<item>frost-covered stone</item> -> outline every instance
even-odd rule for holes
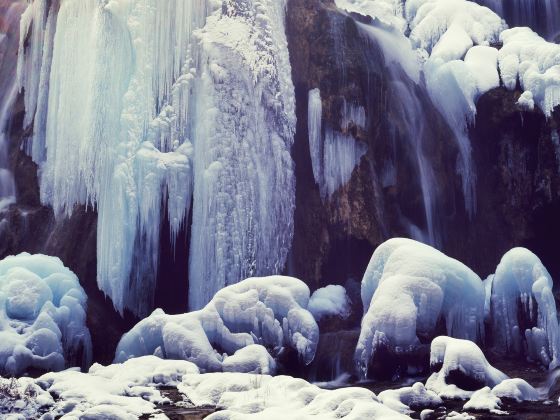
[[[343,388],[335,390],[324,390],[303,380],[284,376],[275,377],[234,373],[214,373],[198,375],[188,375],[179,386],[179,390],[183,393],[196,405],[210,405],[218,407],[222,410],[212,414],[206,419],[239,420],[247,418],[269,420],[298,419],[337,419],[342,418],[350,420],[373,419],[408,419],[409,417],[399,413],[380,403],[373,392],[363,388]]]
[[[382,391],[378,396],[378,399],[385,405],[396,411],[406,414],[425,408],[436,408],[443,405],[443,401],[437,394],[432,391],[427,390],[423,384],[418,382],[410,387],[404,387],[399,389]]]
[[[558,366],[560,353],[560,332],[555,301],[552,291],[553,283],[550,275],[538,257],[525,248],[515,248],[505,254],[497,268],[492,280],[490,308],[493,345],[498,351],[525,354],[533,360],[551,368]]]
[[[500,398],[494,395],[490,387],[485,387],[473,393],[471,397],[463,407],[464,410],[475,411],[487,411],[498,415],[507,413],[499,409],[503,406]]]
[[[435,372],[430,376],[426,383],[426,388],[436,393],[443,398],[450,398],[469,399],[473,392],[486,386],[492,387],[509,378],[505,374],[489,364],[480,348],[471,341],[442,336],[434,339],[431,344],[430,365]]]
[[[285,347],[295,350],[304,363],[308,364],[313,360],[319,337],[318,327],[312,315],[307,310],[309,299],[309,287],[296,278],[279,276],[251,278],[225,288],[218,292],[204,309],[180,315],[166,315],[162,310],[157,310],[149,317],[139,322],[133,329],[123,336],[116,350],[116,361],[122,361],[135,357],[154,354],[164,358],[189,360],[197,365],[202,371],[209,372],[221,371],[224,367],[229,370],[239,367],[245,370],[248,365],[261,368],[268,363],[263,361],[261,348],[250,347],[256,351],[246,350],[236,353],[242,349],[255,344],[265,346],[275,357]],[[224,362],[224,356],[215,349],[219,349],[229,355],[230,362]],[[268,362],[269,369],[273,366]]]
[[[527,92],[531,92],[531,98],[548,117],[560,103],[560,45],[546,41],[529,28],[521,27],[503,31],[500,36],[503,46],[499,52],[499,65],[503,83],[509,89],[516,89],[519,82],[520,87]],[[524,94],[526,99],[529,94]]]
[[[0,261],[0,373],[12,375],[20,375],[31,369],[47,371],[64,369],[69,366],[87,366],[91,359],[91,339],[86,323],[86,311],[87,297],[75,274],[65,267],[59,258],[23,253],[17,256],[11,256]]]
[[[501,398],[507,398],[516,400],[517,402],[530,401],[537,401],[541,399],[538,391],[523,379],[517,378],[507,379],[495,386],[492,390],[492,394]]]
[[[36,383],[44,390],[51,394],[56,396],[56,402],[49,408],[48,413],[54,417],[65,416],[69,418],[105,418],[134,419],[144,414],[155,413],[157,404],[168,403],[168,399],[162,396],[156,386],[177,386],[185,376],[199,373],[198,368],[190,362],[173,360],[164,360],[154,356],[146,356],[129,360],[124,363],[105,366],[94,364],[87,374],[74,370],[46,374],[37,379]]]
[[[313,315],[316,321],[319,321],[321,318],[329,316],[337,316],[342,318],[346,318],[350,315],[351,309],[350,307],[351,303],[347,295],[346,290],[343,286],[337,285],[329,285],[327,286],[316,290],[311,296],[309,302],[308,309]]]
[[[361,332],[356,351],[356,360],[365,375],[369,365],[379,349],[386,348],[400,356],[413,353],[421,347],[423,343],[437,336],[438,323],[443,320],[448,335],[477,341],[482,338],[484,333],[484,290],[482,282],[478,276],[463,264],[426,245],[407,239],[396,238],[388,241],[378,247],[372,257],[362,280],[362,300],[365,312],[362,322]]]

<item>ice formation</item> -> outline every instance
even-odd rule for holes
[[[489,364],[480,348],[474,342],[443,336],[439,336],[432,341],[430,353],[430,364],[433,369],[440,369],[430,376],[426,383],[426,388],[434,392],[443,398],[455,398],[466,399],[470,398],[473,392],[486,386],[492,387],[509,378],[505,374]]]
[[[484,334],[484,287],[479,277],[466,266],[431,247],[409,239],[395,238],[389,240],[378,247],[372,257],[362,280],[362,300],[365,313],[363,317],[360,336],[356,350],[355,358],[363,374],[367,375],[367,369],[379,348],[388,348],[398,354],[405,355],[422,347],[422,343],[430,340],[436,336],[439,321],[443,320],[448,335],[475,341],[482,339]]]
[[[526,354],[530,358],[552,368],[559,366],[560,336],[555,300],[552,291],[553,284],[550,275],[537,256],[524,248],[515,248],[505,254],[497,268],[491,284],[491,290],[490,313],[493,343],[494,347],[505,352],[515,352],[519,354]]]
[[[335,390],[324,390],[303,380],[284,376],[275,377],[234,373],[187,375],[178,389],[183,393],[196,405],[213,405],[222,409],[206,419],[239,420],[248,418],[268,420],[295,419],[337,419],[342,418],[350,420],[367,419],[381,419],[385,420],[410,419],[405,415],[401,414],[380,403],[372,392],[363,388],[343,388]]]
[[[65,267],[58,258],[23,253],[17,256],[10,256],[0,261],[0,374],[21,375],[32,369],[47,371],[61,370],[69,366],[87,366],[91,360],[91,339],[86,323],[86,309],[87,297],[75,274]]]
[[[525,101],[532,99],[546,115],[550,116],[555,108],[560,104],[560,45],[547,42],[528,28],[512,28],[501,33],[500,40],[504,43],[499,52],[499,65],[503,83],[507,89],[516,89],[519,84],[524,93]]]
[[[348,183],[356,167],[367,151],[367,145],[353,137],[348,131],[353,127],[365,128],[367,122],[364,108],[344,101],[341,111],[340,120],[340,125],[342,132],[334,129],[328,125],[322,126],[322,106],[320,92],[318,88],[309,91],[308,108],[308,127],[309,143],[312,167],[315,180],[318,185],[322,197],[326,198],[331,196],[341,187]]]
[[[34,128],[25,148],[40,167],[41,201],[53,207],[58,217],[68,216],[78,203],[98,209],[98,283],[120,312],[127,308],[140,315],[146,314],[153,302],[163,210],[167,212],[173,244],[194,203],[189,278],[191,307],[201,308],[218,289],[248,276],[277,273],[283,268],[291,239],[294,201],[293,165],[290,154],[295,125],[294,96],[284,28],[284,1],[209,2],[202,0],[66,0],[60,4],[42,0],[34,0],[22,16],[17,85],[24,91],[25,111],[24,128]]]
[[[339,285],[329,285],[325,287],[318,289],[312,294],[308,305],[308,309],[317,321],[326,316],[337,316],[342,318],[346,318],[350,315],[351,309],[351,303],[347,295],[344,287]]]
[[[409,387],[404,387],[399,389],[382,391],[378,396],[379,401],[393,410],[406,414],[411,413],[419,408],[426,408],[431,407],[436,408],[444,404],[443,403],[442,399],[432,391],[427,390],[423,384],[418,382]]]
[[[261,371],[272,370],[273,366],[263,355],[262,349],[257,347],[241,350],[256,343],[262,345],[275,357],[285,347],[294,349],[306,365],[313,360],[319,337],[318,327],[312,315],[307,310],[309,295],[309,288],[297,278],[274,276],[262,278],[251,278],[225,288],[218,292],[204,309],[180,315],[168,315],[157,309],[152,315],[138,323],[133,329],[123,336],[116,350],[116,361],[120,362],[135,357],[154,354],[164,358],[188,360],[196,364],[202,371],[211,372],[230,370],[236,366],[251,365]],[[226,357],[215,349],[225,353]]]
[[[277,274],[283,270],[293,234],[293,215],[295,203],[295,188],[292,159],[290,154],[295,128],[295,100],[286,37],[284,29],[285,0],[260,0],[240,1],[225,0],[208,18],[205,26],[198,34],[201,45],[199,80],[196,90],[197,110],[194,122],[194,163],[195,177],[193,219],[189,275],[189,305],[192,310],[202,308],[219,289],[248,277]]]

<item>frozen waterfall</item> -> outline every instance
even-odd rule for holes
[[[206,0],[66,0],[59,3],[39,0],[31,3],[22,17],[18,77],[19,89],[24,91],[25,111],[24,128],[34,127],[25,149],[40,167],[41,202],[52,206],[58,218],[71,215],[76,204],[98,209],[97,276],[99,287],[110,296],[120,313],[126,308],[142,316],[150,310],[153,300],[159,253],[160,229],[166,208],[173,244],[194,206],[190,263],[190,302],[193,307],[202,307],[217,290],[251,275],[272,274],[282,270],[292,236],[294,189],[290,150],[295,125],[294,100],[284,28],[284,2],[268,1],[223,2],[223,7]]]

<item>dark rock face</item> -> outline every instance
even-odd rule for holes
[[[527,247],[539,256],[554,278],[560,276],[560,262],[556,254],[560,244],[560,222],[557,216],[560,206],[560,147],[559,143],[560,113],[558,109],[549,120],[538,109],[530,112],[520,110],[516,103],[520,92],[511,92],[499,87],[482,96],[478,102],[476,123],[471,131],[471,139],[478,180],[477,187],[478,208],[476,216],[462,233],[459,228],[455,240],[447,246],[451,255],[456,256],[469,265],[482,277],[493,273],[502,255],[510,249],[517,246]]]
[[[459,179],[455,170],[457,155],[451,132],[427,96],[404,75],[397,80],[388,72],[380,47],[361,33],[355,21],[366,18],[358,16],[349,16],[336,9],[333,1],[291,0],[288,8],[287,29],[297,103],[297,128],[293,155],[296,165],[296,196],[295,235],[288,272],[306,280],[312,288],[331,283],[343,283],[349,278],[360,279],[374,248],[390,237],[410,235],[406,220],[424,229],[427,225],[415,154],[407,138],[408,121],[397,93],[399,83],[407,86],[422,108],[422,148],[425,155],[430,156],[432,168],[438,180],[435,189],[440,230],[446,235],[450,224],[466,217]],[[366,108],[367,128],[355,127],[349,131],[352,136],[368,145],[368,151],[354,171],[350,181],[327,200],[322,200],[313,176],[309,146],[307,112],[309,90],[320,88],[323,108],[323,124],[343,132],[347,129],[339,125],[344,100]],[[391,182],[383,179],[390,165],[395,174]]]

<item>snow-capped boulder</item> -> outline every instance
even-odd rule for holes
[[[191,374],[196,375],[199,371],[195,365],[189,362],[180,360],[164,360],[154,356],[145,356],[129,360],[124,363],[105,366],[94,364],[87,373],[82,373],[76,370],[68,370],[61,372],[49,373],[42,376],[35,381],[40,387],[48,393],[56,396],[56,402],[51,402],[47,412],[54,418],[62,416],[66,418],[134,419],[144,414],[155,413],[157,404],[169,402],[155,387],[160,386],[177,386],[182,380],[184,376]]]
[[[520,100],[520,105],[531,108],[536,103],[546,116],[551,116],[554,108],[560,105],[560,45],[546,41],[530,29],[525,27],[507,29],[501,33],[500,38],[503,45],[499,52],[499,64],[502,80],[506,88],[513,90],[519,85],[525,92]]]
[[[476,341],[482,338],[484,331],[484,287],[479,277],[466,266],[431,247],[412,240],[397,238],[388,241],[378,247],[372,257],[362,281],[362,297],[365,313],[362,321],[361,332],[356,350],[355,359],[364,375],[367,375],[367,371],[379,350],[385,350],[400,358],[407,357],[422,349],[426,349],[429,342],[442,332],[450,336]]]
[[[255,373],[255,374],[274,375],[276,372],[276,362],[269,354],[265,347],[257,344],[253,344],[242,348],[235,352],[235,354],[224,359],[222,366],[223,372]]]
[[[382,391],[378,396],[378,399],[385,405],[396,411],[406,414],[426,408],[436,408],[444,404],[443,403],[442,399],[432,391],[426,389],[422,383],[418,382],[409,387],[404,387],[399,389]]]
[[[331,316],[343,318],[343,319],[348,318],[351,312],[351,303],[347,295],[346,290],[343,286],[337,285],[328,285],[328,286],[318,289],[312,294],[308,305],[308,309],[312,314],[317,322],[326,317],[331,317]]]
[[[492,394],[500,398],[507,398],[515,400],[518,402],[529,401],[537,401],[541,399],[541,397],[536,389],[524,380],[519,378],[515,378],[511,379],[507,379],[495,386],[492,390]]]
[[[553,283],[550,275],[538,257],[525,248],[515,248],[505,254],[497,268],[491,284],[490,311],[493,345],[498,351],[525,354],[531,359],[551,368],[558,366],[560,353],[560,334],[555,301],[552,291]]]
[[[310,418],[355,420],[362,419],[409,419],[409,417],[399,413],[380,403],[374,393],[364,388],[343,388],[335,390],[324,390],[303,380],[284,376],[270,377],[272,376],[234,373],[212,373],[199,375],[187,375],[178,387],[196,406],[207,405],[215,406],[222,409],[206,418],[210,420],[239,420],[248,418],[268,420],[283,419],[306,419]]]
[[[489,387],[485,387],[473,393],[471,397],[463,407],[464,410],[475,411],[486,411],[490,412],[494,414],[505,414],[505,412],[500,409],[502,405],[501,399],[492,393],[492,389]]]
[[[481,389],[487,386],[491,388],[507,379],[507,375],[490,365],[483,353],[477,345],[471,341],[442,336],[434,339],[431,344],[430,365],[435,372],[429,377],[426,383],[426,388],[434,392],[443,398],[454,398],[465,399],[470,398],[474,391]]]
[[[248,365],[263,367],[262,350],[237,352],[246,347],[259,344],[276,356],[286,347],[295,350],[304,364],[309,364],[314,358],[319,336],[318,326],[312,315],[307,309],[310,294],[309,289],[302,281],[290,277],[272,276],[260,278],[251,278],[225,288],[218,292],[204,309],[180,315],[167,315],[161,310],[156,310],[152,315],[138,323],[133,329],[123,336],[116,350],[116,362],[144,355],[155,355],[165,358],[189,360],[197,365],[202,371],[209,372],[222,371],[224,359],[223,351],[229,356],[230,361],[226,363],[226,370],[243,365],[243,372]],[[269,370],[272,365],[265,360]]]
[[[86,323],[86,309],[87,297],[75,274],[65,267],[59,258],[23,253],[17,256],[10,256],[0,262],[0,373],[19,376],[31,369],[46,371],[61,370],[69,366],[87,366],[91,359],[91,339]]]

